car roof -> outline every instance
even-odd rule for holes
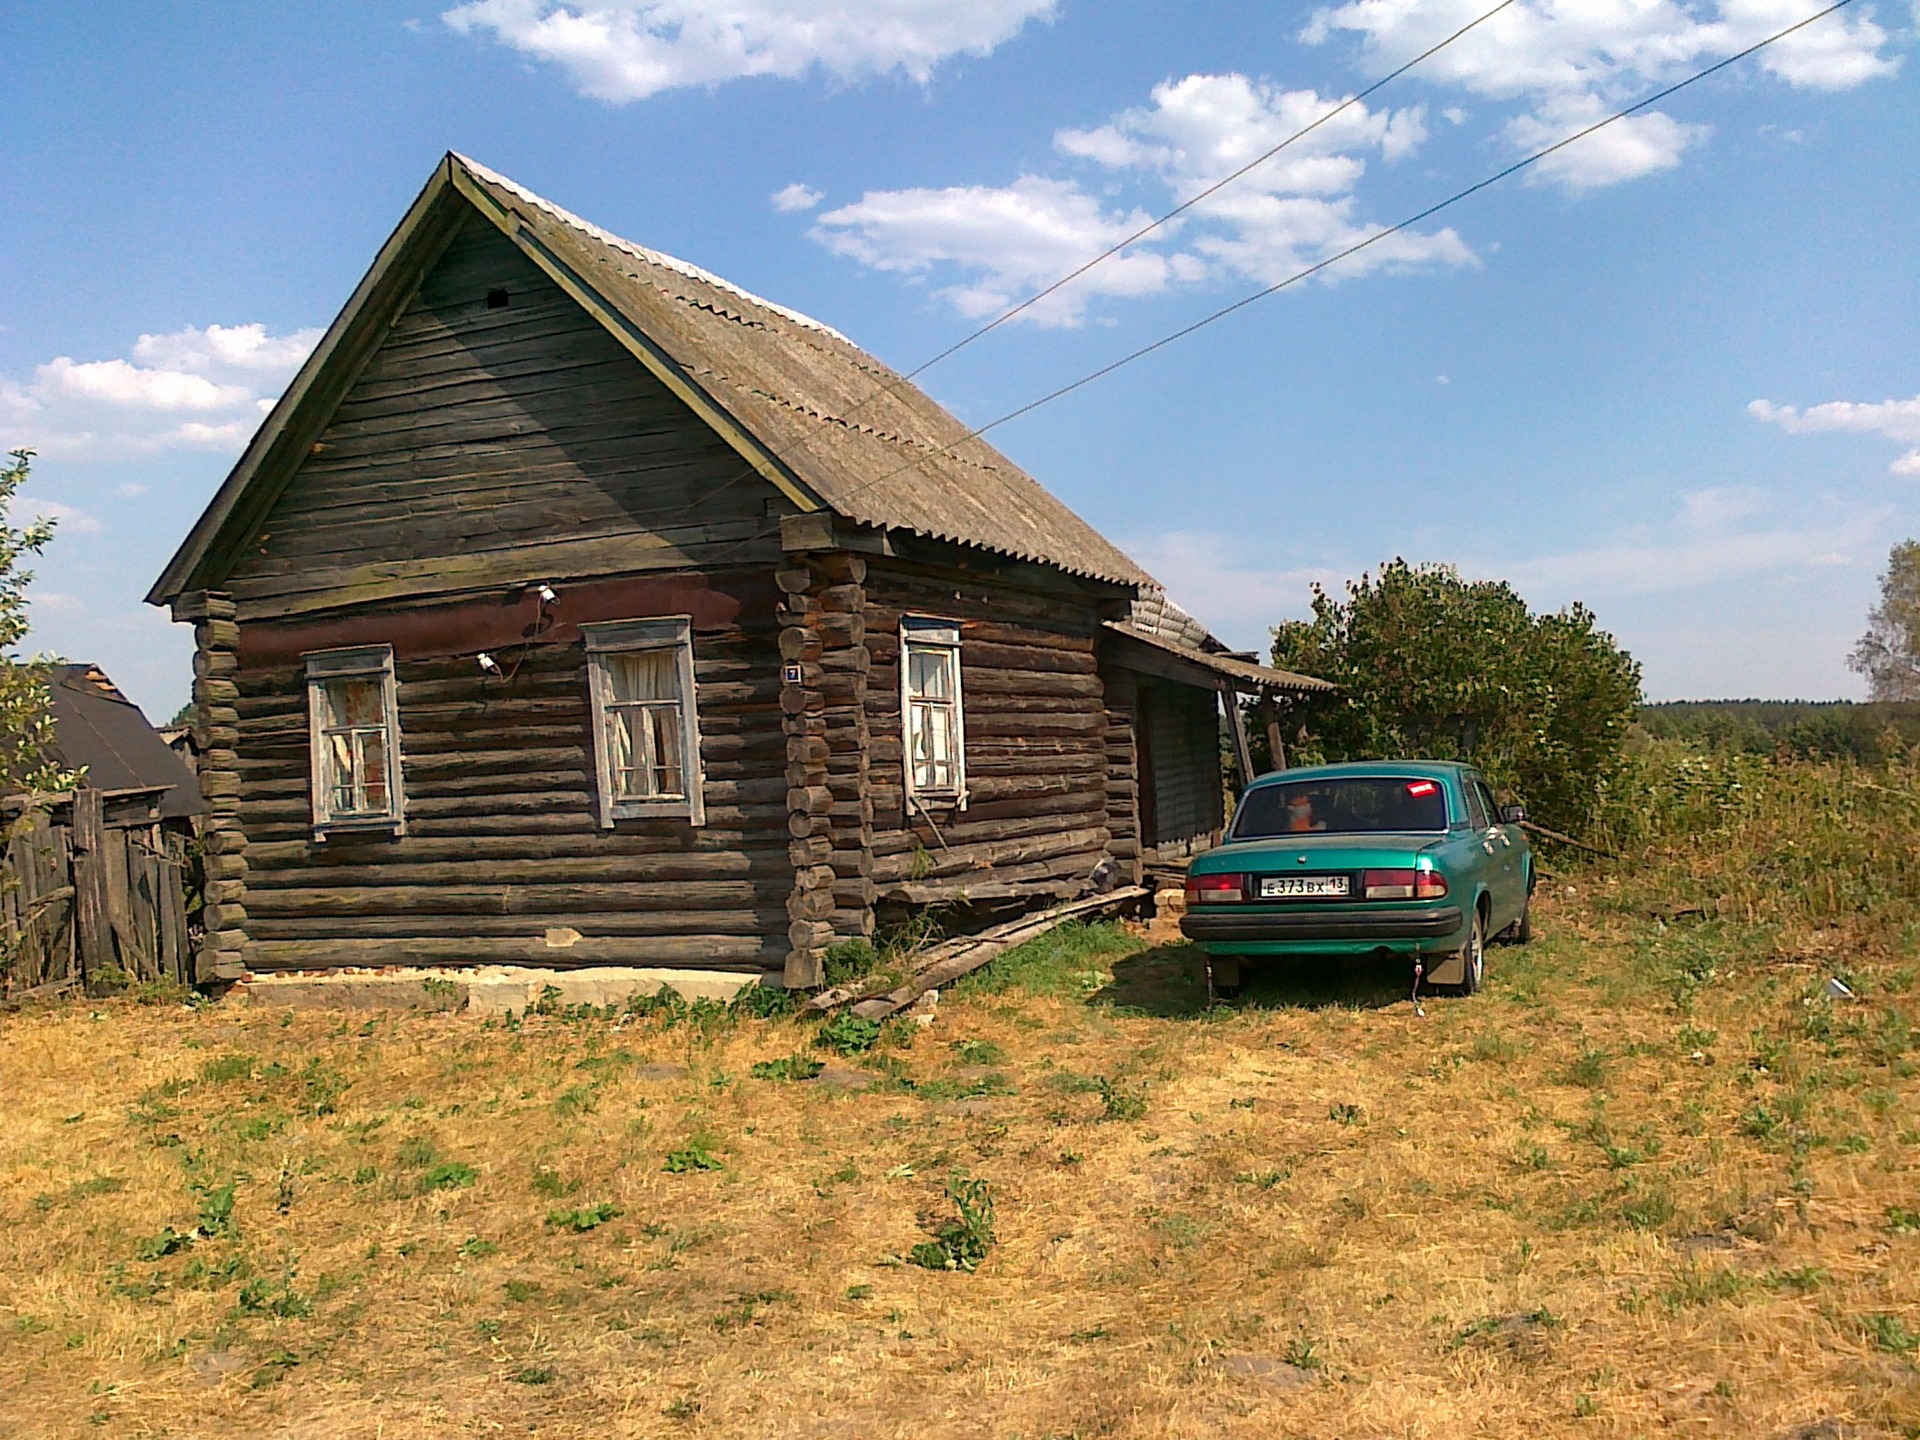
[[[1407,777],[1457,781],[1463,776],[1473,772],[1473,767],[1461,762],[1408,760],[1353,762],[1294,768],[1270,773],[1257,778],[1249,788],[1307,780],[1380,777]]]

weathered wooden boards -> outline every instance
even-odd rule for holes
[[[767,532],[768,502],[791,509],[741,458],[494,228],[475,215],[458,233],[364,368],[264,521],[264,532],[237,562],[226,587],[248,617],[533,578],[563,579],[698,564],[708,552],[779,554]]]
[[[194,979],[183,888],[182,841],[155,824],[121,825],[105,820],[101,792],[84,790],[51,811],[40,811],[7,842],[0,863],[0,931],[4,931],[4,951],[0,953],[0,988],[12,995],[121,978],[189,983]]]
[[[1147,898],[1148,891],[1140,887],[1128,886],[1050,908],[973,935],[950,940],[925,952],[907,980],[884,994],[860,999],[863,989],[857,985],[826,990],[810,1001],[807,1008],[820,1013],[854,1000],[853,1013],[867,1019],[883,1019],[899,1011],[933,989],[980,968],[1010,948],[1036,938],[1067,922],[1114,911]]]

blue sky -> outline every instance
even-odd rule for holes
[[[1485,9],[1482,0],[1362,0],[1340,5],[1090,5],[1081,0],[573,0],[438,4],[15,5],[0,11],[10,91],[0,129],[0,444],[39,450],[26,508],[62,517],[35,587],[35,645],[104,664],[156,718],[185,700],[191,638],[140,599],[280,387],[446,149],[459,149],[597,223],[823,319],[904,370]],[[1644,663],[1651,697],[1857,694],[1845,664],[1890,544],[1920,531],[1920,105],[1912,7],[1858,0],[1813,29],[1342,265],[992,435],[998,445],[1134,554],[1223,637],[1251,648],[1311,595],[1395,554],[1511,579],[1537,608],[1583,599]],[[1164,232],[931,372],[921,383],[968,422],[983,423],[1814,10],[1818,0],[1517,0],[1504,13]]]

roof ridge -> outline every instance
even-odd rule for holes
[[[688,261],[632,242],[587,220],[528,189],[518,183],[459,152],[450,152],[455,160],[481,178],[508,191],[569,226],[610,247],[667,270],[673,271],[738,297],[808,329],[819,331],[850,345],[855,344],[847,336],[807,314],[769,300]]]

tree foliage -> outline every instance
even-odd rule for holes
[[[1867,679],[1871,700],[1883,702],[1920,701],[1920,541],[1907,540],[1893,546],[1886,570],[1880,578],[1881,599],[1869,613],[1868,628],[1849,657],[1849,667]]]
[[[44,657],[22,658],[17,650],[30,628],[26,594],[33,573],[19,567],[24,556],[41,553],[53,537],[54,523],[50,518],[36,518],[22,530],[11,523],[12,502],[30,474],[32,451],[15,450],[8,464],[0,467],[0,794],[67,789],[78,777],[60,769],[52,754],[53,730],[48,683],[48,661]]]
[[[1470,760],[1550,827],[1579,831],[1594,818],[1618,769],[1640,695],[1640,667],[1579,603],[1553,614],[1533,614],[1506,582],[1464,581],[1453,568],[1395,560],[1347,585],[1343,600],[1316,586],[1312,619],[1274,627],[1273,661],[1277,666],[1330,680],[1341,688],[1309,711],[1310,743],[1300,757],[1333,760],[1430,758]]]

